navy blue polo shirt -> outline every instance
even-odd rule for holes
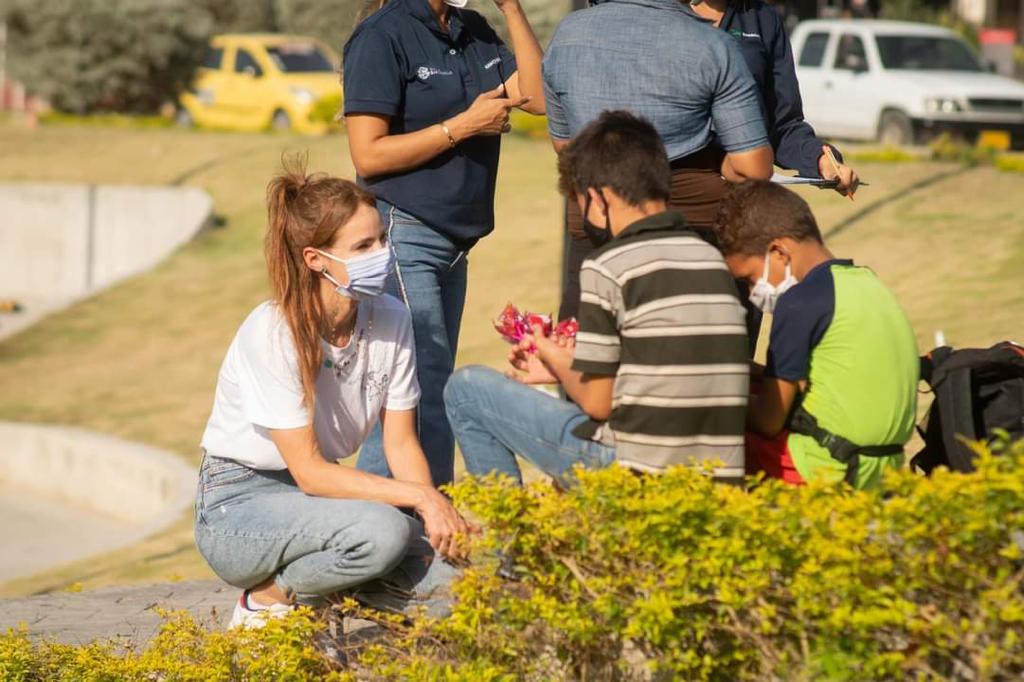
[[[765,121],[777,165],[797,171],[804,177],[819,177],[818,162],[824,142],[818,138],[810,124],[805,120],[790,42],[781,16],[775,8],[760,0],[730,0],[718,27],[735,39],[760,93]],[[840,162],[843,157],[834,146],[829,145]],[[687,9],[696,18],[708,22],[697,14],[687,5]]]
[[[466,110],[481,93],[497,88],[517,71],[514,56],[480,14],[472,11],[450,8],[449,33],[442,31],[426,0],[392,0],[357,27],[344,49],[345,115],[368,113],[390,116],[389,134],[396,135],[426,129]],[[362,184],[378,196],[451,238],[460,248],[467,248],[494,229],[494,196],[501,141],[500,136],[478,136],[466,140],[412,171],[359,179]]]

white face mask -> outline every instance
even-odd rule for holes
[[[373,297],[381,295],[384,291],[387,279],[393,270],[395,263],[394,253],[388,245],[370,253],[343,259],[318,249],[317,252],[331,260],[344,264],[348,273],[349,285],[342,285],[325,269],[321,274],[336,286],[336,290],[340,295],[354,299],[360,299]]]
[[[780,284],[773,286],[768,281],[769,274],[770,252],[766,255],[763,273],[750,292],[749,299],[751,303],[766,313],[770,314],[774,312],[778,299],[787,291],[800,282],[792,275],[790,262],[785,265],[785,277]]]
[[[444,0],[445,4],[452,7],[461,9],[466,7],[468,3],[468,0]]]

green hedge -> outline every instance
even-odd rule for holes
[[[321,625],[307,612],[261,633],[207,633],[186,620],[173,621],[149,649],[122,657],[99,647],[81,649],[31,644],[24,634],[12,633],[0,640],[0,678],[16,680],[108,679],[224,680],[317,678],[403,680],[851,680],[920,679],[1009,680],[1024,677],[1024,444],[1018,442],[996,458],[984,448],[975,475],[940,472],[929,480],[906,471],[890,473],[881,492],[857,492],[837,485],[815,484],[800,488],[767,482],[751,492],[714,484],[697,472],[681,468],[660,477],[638,477],[623,469],[580,473],[580,485],[563,494],[545,483],[522,489],[493,481],[468,481],[454,490],[458,504],[474,513],[489,529],[476,548],[485,557],[497,549],[514,558],[519,581],[499,580],[492,561],[478,561],[455,588],[459,601],[451,618],[406,626],[391,620],[388,637],[350,652],[350,667],[342,671],[316,655],[310,645]],[[119,676],[86,675],[93,670],[116,670]],[[57,674],[54,660],[73,672]]]

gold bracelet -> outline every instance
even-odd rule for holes
[[[446,135],[448,139],[451,148],[453,149],[458,145],[452,133],[446,123],[442,122],[439,124],[443,131]]]

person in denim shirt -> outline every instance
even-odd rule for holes
[[[711,228],[717,208],[731,182],[767,178],[771,176],[773,157],[756,85],[734,40],[694,16],[680,0],[602,0],[590,8],[570,14],[557,29],[542,64],[550,135],[558,150],[605,110],[627,110],[650,121],[664,141],[673,170],[671,208],[682,213],[690,227],[712,242]],[[593,246],[582,236],[582,218],[570,201],[568,221],[572,235],[568,277],[560,313],[562,317],[574,316],[579,299],[579,267]],[[723,153],[713,144],[717,138]]]

